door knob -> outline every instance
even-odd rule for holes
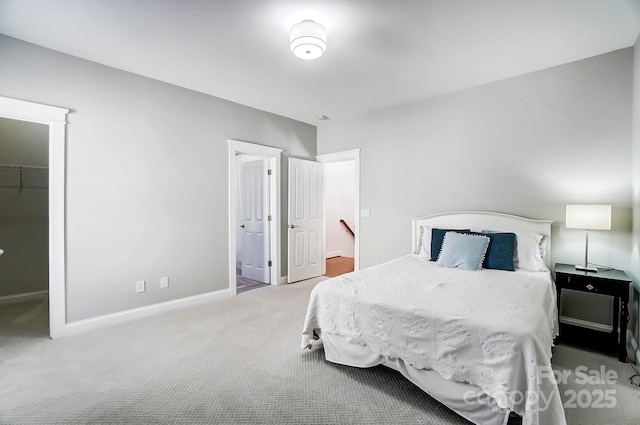
[[[298,226],[291,224],[289,227],[292,229],[298,227]]]

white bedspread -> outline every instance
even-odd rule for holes
[[[314,329],[344,337],[349,342],[364,345],[388,359],[400,358],[406,363],[420,369],[433,369],[446,379],[474,384],[496,400],[499,407],[512,409],[523,417],[523,425],[562,425],[566,423],[558,389],[551,372],[551,345],[557,331],[556,294],[549,272],[511,272],[488,270],[473,272],[438,267],[432,262],[414,255],[408,255],[383,264],[321,282],[312,290],[303,330],[302,347],[309,347],[314,336]]]

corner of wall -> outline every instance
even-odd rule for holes
[[[640,265],[640,35],[634,44],[633,53],[633,67],[632,124],[632,164],[631,168],[632,172],[632,227],[630,261],[631,276],[634,280],[632,287],[634,288],[632,301],[636,305],[632,305],[631,330],[632,341],[637,365],[640,361],[638,343],[640,340]]]

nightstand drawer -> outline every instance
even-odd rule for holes
[[[597,279],[587,276],[557,274],[556,278],[556,282],[564,288],[569,289],[606,295],[615,296],[620,293],[621,288],[618,282],[605,279]]]

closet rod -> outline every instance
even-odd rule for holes
[[[34,166],[17,165],[7,164],[0,164],[0,169],[9,169],[21,171],[48,171],[48,167]]]
[[[19,171],[20,179],[20,191],[24,190],[23,189],[23,171],[32,171],[47,172],[49,167],[33,166],[18,165],[6,164],[0,164],[0,169],[6,169],[15,170]]]

